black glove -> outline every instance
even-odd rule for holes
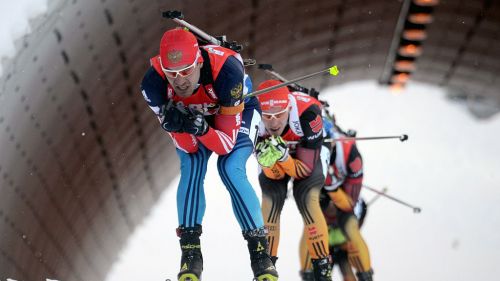
[[[204,117],[203,113],[197,110],[189,108],[185,108],[185,110],[186,114],[184,115],[183,126],[182,128],[183,132],[195,135],[196,136],[201,136],[207,133],[209,129],[209,126]]]
[[[181,111],[174,105],[171,99],[168,104],[166,104],[161,107],[160,114],[161,124],[162,128],[168,132],[183,133],[183,127],[185,118],[185,114]]]

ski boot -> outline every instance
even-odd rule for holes
[[[315,281],[314,276],[314,275],[313,271],[309,270],[304,270],[306,271],[300,271],[301,280],[304,281]]]
[[[369,269],[371,270],[363,272],[358,272],[356,273],[357,279],[359,281],[373,281],[373,270]]]
[[[313,266],[314,277],[316,281],[332,281],[332,268],[330,258],[330,256],[327,257],[319,259],[311,259]]]
[[[272,260],[268,253],[268,245],[266,237],[266,233],[264,228],[260,228],[253,230],[243,232],[243,235],[246,241],[247,240],[251,263],[251,267],[254,274],[254,281],[278,281],[278,274]]]
[[[197,225],[193,227],[179,227],[177,230],[177,234],[180,239],[180,244],[182,253],[181,262],[181,268],[178,277],[178,281],[200,281],[203,268],[203,260],[201,251],[200,238],[202,231],[201,225]]]

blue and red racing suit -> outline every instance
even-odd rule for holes
[[[219,46],[209,45],[199,47],[204,60],[200,75],[199,85],[190,97],[182,98],[176,95],[174,89],[168,82],[163,73],[157,56],[151,59],[151,66],[144,76],[141,85],[142,94],[152,110],[160,117],[160,108],[171,100],[176,103],[202,111],[210,127],[207,133],[201,136],[197,136],[186,133],[169,133],[177,149],[177,153],[180,160],[181,176],[177,192],[177,201],[179,225],[185,227],[191,227],[202,224],[205,209],[204,180],[206,173],[208,160],[213,151],[219,155],[217,166],[219,174],[231,197],[233,210],[242,230],[251,230],[263,227],[263,221],[258,198],[247,178],[245,165],[253,150],[257,127],[260,120],[260,109],[256,98],[250,98],[243,100],[242,95],[251,89],[250,79],[245,75],[241,56],[235,52]]]

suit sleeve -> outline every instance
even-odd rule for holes
[[[245,107],[242,100],[244,73],[243,66],[239,60],[231,55],[225,62],[214,83],[214,89],[218,97],[220,108],[214,119],[214,126],[209,128],[208,132],[205,135],[197,137],[200,142],[209,149],[220,155],[229,154],[232,150],[236,142],[237,135],[241,125],[242,112]]]
[[[167,87],[167,83],[156,71],[153,67],[150,67],[144,76],[140,86],[142,94],[144,98],[148,105],[154,113],[158,116],[160,115],[160,108],[168,102],[165,94]]]
[[[283,179],[284,178],[286,174],[280,166],[281,165],[276,164],[272,166],[274,167],[261,167],[262,171],[268,179],[269,178],[275,180]]]
[[[342,186],[346,193],[351,197],[354,202],[357,202],[362,187],[363,173],[363,164],[361,155],[358,150],[355,143],[353,144],[350,151],[346,167],[347,171],[347,175],[343,185]]]
[[[168,100],[165,93],[168,85],[166,81],[159,75],[153,67],[150,67],[147,71],[141,83],[141,92],[148,105],[158,118],[161,124],[160,108],[168,102]],[[187,153],[192,153],[197,151],[198,147],[197,140],[191,135],[184,133],[169,133],[176,147]]]

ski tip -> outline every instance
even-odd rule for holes
[[[331,67],[330,66],[329,71],[330,75],[335,76],[336,76],[340,73],[339,72],[337,65],[335,65]]]
[[[407,140],[408,140],[408,135],[404,134],[400,136],[400,141],[403,142]]]
[[[421,208],[417,207],[415,207],[414,209],[413,207],[413,212],[416,213],[421,213]]]

